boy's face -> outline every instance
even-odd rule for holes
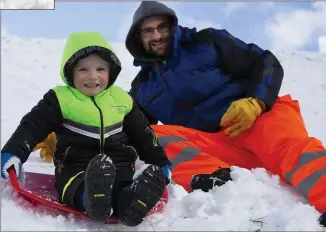
[[[74,85],[78,90],[86,95],[91,96],[95,96],[103,90],[108,86],[109,78],[109,63],[96,54],[93,54],[83,59],[79,60],[74,69]]]

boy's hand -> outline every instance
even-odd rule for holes
[[[39,149],[41,149],[40,154],[41,159],[47,159],[45,160],[49,163],[52,163],[53,156],[56,150],[56,142],[57,144],[56,136],[54,132],[50,133],[47,138],[42,142],[36,145],[36,146],[33,150],[33,152]]]
[[[24,172],[21,160],[16,156],[14,154],[8,153],[2,153],[1,156],[1,180],[7,182],[9,177],[8,169],[12,167],[14,168],[17,176],[17,177],[21,184],[22,183],[24,182]]]
[[[172,175],[172,167],[170,165],[166,165],[162,167],[161,168],[162,172],[165,174],[166,178],[166,185],[169,185],[171,181]]]

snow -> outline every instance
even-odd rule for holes
[[[12,10],[17,9],[17,10],[24,9],[53,9],[54,11],[54,0],[0,0],[0,9],[8,9]]]
[[[122,230],[129,231],[165,231],[169,230],[180,231],[209,231],[213,230],[230,231],[322,231],[316,220],[320,214],[302,197],[292,188],[280,182],[278,176],[272,175],[262,168],[250,170],[232,167],[232,177],[234,181],[226,184],[207,193],[199,191],[188,193],[180,186],[173,184],[169,186],[170,200],[164,212],[148,217],[142,224],[135,228],[129,228],[122,225],[106,225],[88,220],[81,220],[73,216],[68,219],[61,216],[53,216],[40,211],[27,208],[29,204],[17,196],[8,185],[1,184],[2,195],[1,200],[1,230],[57,231],[61,230],[78,231]],[[1,99],[1,147],[8,140],[16,128],[22,116],[34,106],[48,90],[58,84],[63,84],[59,74],[60,60],[65,40],[57,40],[41,38],[20,38],[7,35],[3,35],[1,53],[2,80]],[[294,99],[298,99],[302,108],[302,113],[311,136],[317,137],[326,145],[326,80],[324,76],[326,72],[326,54],[301,52],[293,53],[286,53],[279,51],[275,51],[285,68],[285,77],[280,94],[291,93]],[[117,84],[127,90],[138,69],[132,66],[132,58],[121,43],[112,44],[121,60],[124,69],[118,79]],[[33,152],[28,161],[23,165],[26,171],[46,173],[53,173],[53,166],[40,159],[39,152]]]

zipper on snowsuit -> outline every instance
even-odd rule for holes
[[[64,167],[64,162],[67,156],[68,152],[71,147],[70,145],[65,151],[62,159],[60,163],[58,160],[56,160],[55,156],[53,156],[56,161],[58,164],[58,172],[61,173],[61,172]]]
[[[94,104],[99,111],[100,115],[101,126],[100,127],[100,154],[104,154],[104,128],[103,115],[102,111],[95,101],[94,96],[91,97],[91,98]],[[66,150],[61,161],[62,162],[59,162],[56,160],[58,164],[58,172],[61,173],[61,172],[64,167],[64,162],[67,156],[68,152],[70,148],[70,145]]]
[[[97,104],[93,95],[91,98],[94,104],[97,108],[99,110],[100,116],[101,125],[100,128],[100,154],[104,154],[104,128],[103,115],[102,111],[98,105]]]

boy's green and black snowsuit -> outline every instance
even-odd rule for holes
[[[62,201],[72,207],[81,209],[82,195],[84,188],[84,173],[91,159],[100,153],[108,155],[112,160],[116,168],[116,178],[113,193],[113,203],[123,187],[132,184],[135,161],[138,157],[146,163],[153,164],[158,166],[171,165],[162,147],[158,145],[156,137],[148,122],[128,93],[120,88],[113,85],[121,69],[120,62],[107,42],[97,33],[75,33],[68,38],[63,55],[60,74],[67,86],[58,86],[48,91],[35,107],[23,117],[19,126],[2,150],[2,152],[9,152],[19,157],[23,163],[27,160],[33,148],[47,137],[49,133],[55,131],[57,138],[57,149],[54,156],[55,172],[56,181],[55,185]],[[84,58],[91,53],[95,53],[99,55],[110,63],[110,69],[109,86],[94,97],[87,96],[74,88],[72,78],[72,69],[79,59]]]

